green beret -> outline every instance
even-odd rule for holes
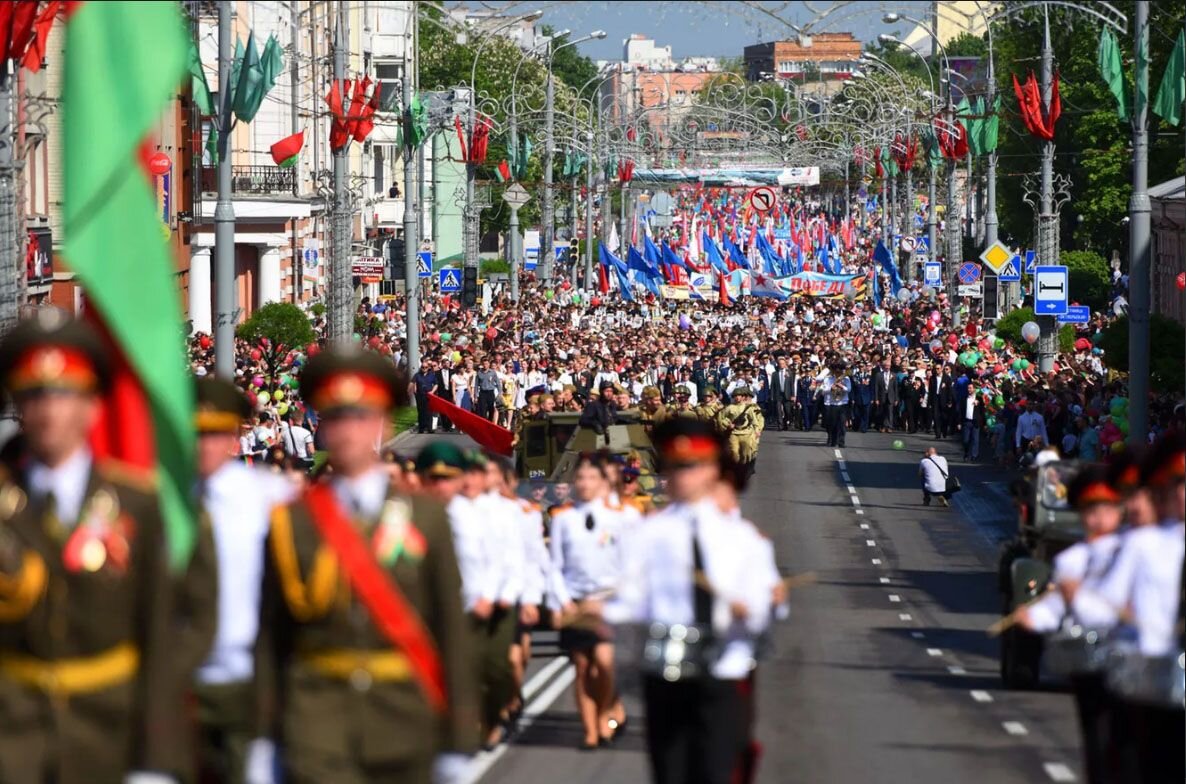
[[[415,472],[428,476],[445,477],[460,476],[467,463],[466,456],[459,447],[449,441],[439,440],[430,443],[421,450],[415,460]]]

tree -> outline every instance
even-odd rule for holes
[[[1159,392],[1180,394],[1186,383],[1186,368],[1182,361],[1182,346],[1186,336],[1183,326],[1170,318],[1157,314],[1150,314],[1150,333],[1157,337],[1150,341],[1150,382],[1153,389]],[[1105,361],[1110,368],[1123,372],[1129,371],[1129,323],[1126,315],[1112,322],[1101,334],[1097,346],[1103,350]]]
[[[578,90],[598,74],[597,66],[591,59],[580,54],[577,46],[566,46],[559,48],[570,40],[570,36],[566,35],[556,39],[553,45],[554,52],[552,70],[556,78],[573,90]],[[555,31],[549,25],[542,25],[541,30],[544,35],[552,35]]]
[[[1028,307],[1014,310],[1002,318],[997,320],[995,325],[997,335],[1012,344],[1015,350],[1025,350],[1032,354],[1037,352],[1037,343],[1031,346],[1026,343],[1021,333],[1022,326],[1026,323],[1032,321],[1037,322],[1033,309]],[[1067,353],[1074,351],[1075,329],[1070,325],[1066,325],[1059,329],[1059,351]]]
[[[297,305],[291,303],[273,302],[261,307],[237,328],[236,336],[251,343],[260,351],[267,370],[269,383],[273,384],[284,359],[289,352],[315,342],[316,336],[308,317]]]
[[[1093,251],[1063,251],[1060,256],[1060,263],[1068,267],[1071,300],[1090,306],[1094,310],[1101,310],[1107,307],[1110,299],[1111,288],[1108,264],[1103,256]]]
[[[986,57],[988,53],[988,46],[984,37],[973,35],[965,30],[954,39],[945,45],[945,49],[948,57]]]

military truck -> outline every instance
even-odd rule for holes
[[[1045,591],[1050,579],[1054,556],[1083,538],[1083,531],[1078,515],[1067,502],[1067,489],[1083,464],[1077,461],[1055,461],[1035,469],[1031,475],[1014,483],[1013,492],[1018,505],[1018,532],[1016,537],[1005,544],[1000,558],[998,575],[1003,615],[1009,615],[1019,606],[1036,598]],[[1029,689],[1038,685],[1042,652],[1042,638],[1018,626],[1012,626],[1002,633],[1000,639],[1000,672],[1003,683],[1010,688]]]
[[[570,481],[580,454],[604,449],[613,454],[636,455],[640,463],[640,485],[645,492],[653,494],[656,483],[655,468],[656,464],[654,448],[643,424],[629,412],[619,412],[619,423],[610,426],[603,435],[579,424],[580,412],[555,412],[523,423],[516,449],[516,464],[520,477],[528,480],[554,483]]]

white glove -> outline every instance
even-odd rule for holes
[[[172,775],[157,772],[143,771],[134,771],[126,774],[123,780],[123,784],[178,784],[178,780]]]
[[[437,756],[434,760],[432,778],[433,784],[457,784],[462,781],[469,768],[471,758],[467,755],[459,753],[445,753]]]
[[[246,763],[245,780],[247,784],[277,784],[275,775],[276,747],[272,740],[265,738],[259,738],[251,741],[248,747]]]

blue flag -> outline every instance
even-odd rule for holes
[[[661,295],[659,284],[663,279],[661,274],[656,267],[652,266],[635,248],[629,246],[627,254],[627,266],[629,270],[633,271],[635,280],[639,282],[657,297]]]
[[[880,308],[882,300],[882,293],[880,283],[880,276],[875,267],[873,273],[872,291],[875,307]]]
[[[767,274],[775,276],[784,276],[786,274],[782,268],[782,260],[775,251],[761,231],[755,231],[754,234],[756,247],[763,260]]]
[[[740,267],[744,269],[750,269],[750,264],[744,253],[740,249],[729,237],[723,235],[722,240],[723,245],[731,260]]]
[[[711,266],[724,275],[728,275],[730,271],[722,256],[721,252],[714,240],[706,232],[702,232],[701,242]]]
[[[662,258],[664,263],[681,268],[690,273],[694,271],[672,250],[665,240],[662,244]]]
[[[600,263],[604,266],[625,275],[627,269],[625,263],[611,252],[608,249],[604,244],[599,244],[599,253]]]
[[[633,302],[634,298],[631,288],[631,283],[625,271],[615,266],[615,271],[618,279],[620,296],[623,300]]]
[[[891,283],[891,293],[896,297],[903,284],[902,283],[892,253],[885,245],[883,241],[879,240],[873,254],[873,261],[880,266],[889,275]]]

